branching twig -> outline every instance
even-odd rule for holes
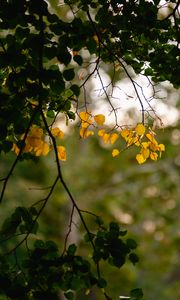
[[[68,231],[65,237],[64,245],[64,249],[62,253],[62,257],[64,255],[67,249],[67,244],[68,238],[71,232],[72,228],[73,218],[74,212],[74,208],[75,208],[73,204],[72,207],[72,208],[70,216],[69,227]]]
[[[44,203],[43,204],[38,212],[38,213],[32,223],[28,232],[22,240],[12,249],[7,253],[4,254],[7,255],[8,255],[12,253],[18,249],[16,248],[18,248],[27,240],[30,235],[33,228],[41,214],[45,207],[54,190],[55,187],[59,179],[58,175],[54,182],[48,194],[44,200],[43,198]]]
[[[96,249],[93,241],[89,230],[84,219],[80,209],[77,204],[66,183],[64,180],[62,173],[60,162],[58,156],[56,141],[53,135],[49,129],[47,121],[43,112],[42,110],[41,112],[41,116],[45,127],[52,141],[54,151],[55,155],[57,170],[58,174],[58,178],[60,181],[63,187],[70,199],[72,203],[72,204],[77,211],[81,221],[88,235],[92,246],[94,250]],[[97,272],[99,278],[100,276],[99,264],[97,262]]]
[[[178,1],[174,8],[172,9],[174,10],[161,21],[164,21],[170,18],[170,17],[175,15],[176,11],[176,9],[177,11],[180,4],[180,0],[178,0]]]
[[[97,29],[91,16],[89,11],[87,9],[87,15],[90,22],[91,22],[92,26],[94,29],[100,43],[101,44],[103,45],[104,49],[106,49],[108,52],[110,57],[114,57],[116,59],[123,69],[130,81],[133,86],[135,92],[141,106],[142,116],[142,122],[144,125],[144,109],[142,101],[140,97],[134,81],[128,71],[124,64],[117,54],[112,52],[111,49],[109,49],[107,45],[102,41],[101,36]]]

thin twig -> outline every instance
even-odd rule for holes
[[[8,252],[3,255],[8,255],[12,253],[17,250],[18,246],[19,247],[27,240],[31,233],[33,228],[41,214],[45,207],[54,190],[55,187],[59,179],[59,177],[57,176],[48,194],[44,200],[44,202],[39,211],[38,212],[38,213],[32,223],[28,232],[24,238],[12,249]]]

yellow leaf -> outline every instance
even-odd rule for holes
[[[98,114],[94,116],[94,119],[98,126],[99,125],[100,126],[104,124],[105,120],[105,116],[102,114]]]
[[[141,144],[142,148],[147,149],[149,146],[149,142],[142,142]]]
[[[81,127],[85,128],[86,130],[92,123],[92,121],[88,120],[90,121],[86,122],[82,121]]]
[[[84,111],[86,112],[81,112],[80,111],[79,116],[82,122],[81,126],[84,128],[88,128],[92,123],[91,116],[91,112],[87,111],[88,112]]]
[[[158,147],[160,152],[165,151],[165,145],[163,144],[159,144]]]
[[[153,160],[157,160],[158,156],[159,155],[155,152],[151,152],[150,154],[150,158]]]
[[[139,141],[139,139],[136,139],[138,140],[134,142],[135,145],[139,147],[141,145]]]
[[[144,125],[142,124],[137,124],[137,126],[135,128],[136,133],[140,136],[144,135],[145,131],[146,130]]]
[[[37,138],[41,138],[43,135],[43,129],[36,127],[31,127],[30,134],[31,136]]]
[[[85,138],[85,133],[86,129],[82,127],[80,128],[80,132],[79,132],[81,137],[84,138]]]
[[[43,143],[43,139],[42,141],[41,138],[39,136],[31,135],[33,136],[29,136],[25,139],[27,140],[25,141],[27,145],[29,145],[34,148],[37,147],[41,147]]]
[[[42,155],[45,156],[49,153],[50,149],[49,144],[45,142],[43,144],[42,151]]]
[[[87,111],[83,112],[83,111],[79,113],[79,116],[81,120],[85,122],[88,121],[91,116],[91,112],[88,111],[86,112]]]
[[[128,137],[130,133],[131,132],[127,129],[125,129],[121,131],[121,136],[124,138]]]
[[[147,133],[146,136],[152,143],[157,144],[157,142],[155,138],[154,139],[154,134],[152,133]]]
[[[117,149],[113,149],[112,152],[112,157],[115,157],[119,155],[120,153],[121,152]]]
[[[102,136],[102,138],[104,142],[104,143],[108,143],[109,142],[110,134],[106,133]]]
[[[85,132],[85,136],[86,138],[90,136],[94,135],[94,132],[90,130],[86,130]]]
[[[38,147],[36,147],[32,150],[34,150],[34,154],[37,156],[44,155],[42,156],[46,156],[49,152],[50,149],[49,144],[48,144],[45,142],[44,142]]]
[[[150,142],[149,147],[153,152],[160,150],[159,149],[158,144],[155,140],[155,143]]]
[[[143,156],[142,154],[137,154],[136,156],[136,160],[137,160],[139,164],[143,164],[146,160]]]
[[[85,129],[87,128],[81,127],[80,132],[80,136],[84,139],[90,136],[94,135],[94,132],[90,130]]]
[[[147,148],[142,148],[141,152],[142,156],[146,159],[148,158],[150,154],[150,150]]]
[[[13,144],[12,149],[11,150],[15,152],[16,155],[18,155],[20,150],[16,144]]]
[[[56,127],[52,129],[51,132],[54,137],[63,138],[64,136],[64,132],[62,131],[57,127]]]
[[[58,158],[59,160],[66,161],[66,148],[63,146],[57,146]]]
[[[127,146],[132,146],[130,145],[137,144],[135,145],[139,146],[139,139],[136,135],[135,137],[128,137],[127,140]]]
[[[119,137],[120,136],[116,133],[112,133],[110,136],[110,143],[113,144],[114,144]]]
[[[133,137],[133,133],[132,130],[125,129],[121,131],[121,136],[126,140],[124,141],[129,142],[129,140]]]
[[[102,129],[98,131],[98,136],[102,137],[105,133],[105,131],[106,130]]]

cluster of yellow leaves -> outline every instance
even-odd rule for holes
[[[157,160],[159,156],[160,158],[163,151],[165,151],[165,147],[164,144],[158,144],[158,143],[155,137],[155,132],[153,132],[150,128],[147,134],[146,129],[144,125],[142,124],[137,124],[137,125],[134,130],[126,129],[122,130],[121,132],[121,136],[123,137],[126,142],[127,147],[132,146],[130,145],[135,145],[140,148],[140,153],[136,155],[136,159],[140,165],[141,164],[142,164],[149,158],[153,160]]]
[[[104,131],[106,130],[102,129],[98,131],[98,136],[100,136],[104,142],[105,144],[110,143],[112,145],[114,144],[119,137],[120,136],[116,133],[108,133]]]
[[[105,120],[105,116],[102,114],[98,114],[93,117],[91,114],[91,112],[87,111],[83,112],[83,111],[79,113],[79,117],[81,120],[80,136],[84,139],[90,136],[94,135],[94,132],[95,131],[87,129],[90,128],[88,127],[94,124],[95,121],[96,125],[101,126],[104,124]]]
[[[155,137],[155,133],[150,128],[148,131],[144,125],[140,123],[136,125],[135,129],[124,129],[119,132],[107,132],[104,128],[98,129],[98,136],[102,139],[104,143],[112,145],[118,140],[120,136],[125,140],[126,144],[126,148],[128,148],[133,145],[134,145],[140,148],[140,152],[136,155],[136,159],[139,164],[142,164],[149,158],[154,161],[158,159],[165,150],[164,144],[158,144],[158,143]],[[51,139],[49,139],[49,143],[47,142],[47,138],[42,128],[33,125],[30,129],[25,140],[25,145],[23,149],[23,153],[30,153],[36,156],[46,156],[53,148]],[[98,114],[93,116],[89,111],[82,112],[81,111],[79,115],[81,122],[80,132],[80,136],[84,139],[94,135],[94,131],[89,128],[96,128],[104,125],[105,121],[105,116],[102,114]],[[61,145],[57,145],[57,154],[59,160],[66,161],[66,148]],[[54,138],[58,138],[60,139],[64,138],[64,133],[57,126],[50,131]],[[119,149],[115,148],[112,151],[112,157],[117,157],[123,151]],[[12,149],[18,156],[20,150],[18,146],[14,143]],[[24,135],[21,135],[20,141],[24,139]]]
[[[25,145],[23,149],[24,154],[25,153],[30,153],[36,156],[46,156],[52,148],[49,143],[48,144],[45,140],[45,135],[43,129],[36,126],[32,126],[25,140]],[[63,160],[64,162],[66,159],[66,150],[64,146],[57,146],[57,151],[59,160]],[[56,127],[51,130],[52,135],[56,138],[58,138],[62,139],[64,137],[64,133],[58,128]],[[12,149],[18,156],[20,150],[18,146],[14,143]],[[25,135],[21,135],[21,140],[23,140]]]
[[[136,154],[136,159],[139,164],[143,164],[149,157],[152,160],[157,160],[161,155],[165,148],[164,144],[158,144],[158,143],[155,137],[155,133],[150,128],[148,132],[146,128],[143,124],[139,123],[134,129],[123,129],[120,133],[114,132],[106,132],[103,128],[98,131],[98,136],[102,139],[105,144],[113,145],[117,141],[120,135],[126,142],[126,148],[128,148],[133,145],[134,145],[140,148],[140,153]],[[84,139],[93,135],[95,131],[88,129],[93,126],[95,127],[104,125],[105,120],[105,116],[103,114],[99,114],[94,116],[92,116],[91,112],[88,111],[84,112],[79,113],[80,120],[81,118],[80,136]],[[112,151],[112,156],[115,157],[119,156],[119,155],[122,150],[115,148]]]

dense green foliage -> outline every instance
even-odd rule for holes
[[[101,271],[101,265],[104,260],[119,270],[129,259],[134,265],[139,259],[134,251],[138,245],[117,222],[110,222],[108,226],[98,216],[79,207],[63,177],[62,168],[59,158],[57,142],[51,131],[52,126],[60,113],[64,115],[67,123],[75,119],[80,109],[88,110],[87,96],[89,83],[94,74],[98,77],[102,85],[102,90],[116,117],[116,112],[110,101],[110,97],[99,72],[100,67],[107,65],[108,71],[111,75],[111,83],[112,89],[117,80],[117,66],[129,80],[141,107],[141,122],[145,122],[146,112],[137,88],[138,85],[128,67],[130,65],[136,74],[150,76],[149,81],[154,89],[154,82],[169,81],[177,88],[179,84],[178,69],[179,48],[178,13],[179,1],[171,1],[169,8],[167,3],[167,15],[163,15],[160,1],[74,1],[66,1],[58,7],[56,1],[14,0],[9,1],[3,0],[0,5],[0,153],[10,155],[12,161],[8,171],[3,172],[1,179],[2,189],[0,200],[3,206],[8,199],[8,186],[19,161],[33,160],[39,164],[39,154],[33,155],[30,150],[25,152],[26,141],[32,126],[39,127],[50,141],[55,154],[56,168],[48,182],[49,188],[38,201],[33,199],[29,205],[13,207],[4,220],[0,233],[0,240],[2,247],[0,259],[0,299],[58,299],[59,293],[63,291],[65,297],[70,300],[76,298],[76,292],[80,291],[88,295],[95,286],[99,288],[106,299],[112,299],[106,291],[107,283]],[[69,230],[65,237],[64,246],[59,250],[58,245],[51,241],[44,241],[38,238],[38,224],[42,213],[53,194],[55,189],[59,188],[58,183],[63,188],[71,203],[72,209],[69,215]],[[90,260],[77,253],[77,248],[75,244],[68,245],[68,240],[73,224],[73,217],[76,210],[85,234],[85,241],[91,250]],[[143,298],[142,290],[138,288],[130,291],[130,298],[134,300]],[[94,226],[91,230],[86,221],[86,214],[95,219]],[[12,158],[10,152],[13,147],[18,147],[17,156]],[[86,69],[86,75],[81,75],[82,69]],[[116,128],[120,126],[116,118]]]

